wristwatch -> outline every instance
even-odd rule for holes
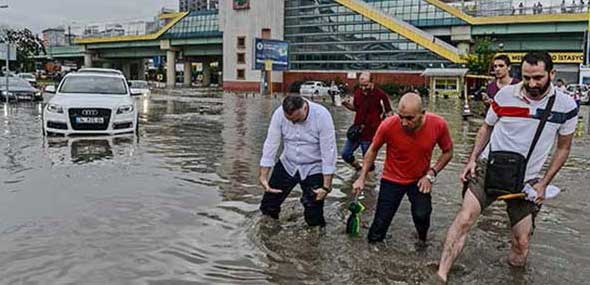
[[[426,177],[430,182],[432,184],[434,184],[436,181],[436,176],[432,176],[429,174],[427,174]]]

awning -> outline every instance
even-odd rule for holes
[[[468,69],[450,68],[428,68],[420,75],[424,76],[433,77],[464,77],[467,72],[469,71]]]

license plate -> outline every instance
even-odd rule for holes
[[[78,117],[77,116],[76,121],[78,124],[103,124],[104,122],[104,118],[100,117]]]

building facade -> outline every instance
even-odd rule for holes
[[[60,27],[59,28],[55,28],[47,29],[42,31],[42,36],[46,46],[51,47],[61,47],[66,45],[66,32],[64,28]]]
[[[183,12],[194,11],[210,10],[214,10],[218,9],[219,1],[220,0],[179,0],[179,11]]]

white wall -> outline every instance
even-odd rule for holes
[[[233,0],[220,0],[219,6],[220,14],[220,28],[223,32],[223,80],[226,81],[238,82],[236,68],[244,68],[246,72],[246,79],[242,82],[260,82],[260,76],[261,72],[258,70],[252,70],[254,62],[253,59],[253,42],[256,37],[261,37],[262,28],[271,28],[271,39],[284,40],[284,0],[250,0],[250,9],[244,10],[233,10]],[[246,64],[237,65],[237,36],[246,36],[246,46],[243,51],[246,55]],[[282,72],[273,72],[273,82],[282,82]]]

